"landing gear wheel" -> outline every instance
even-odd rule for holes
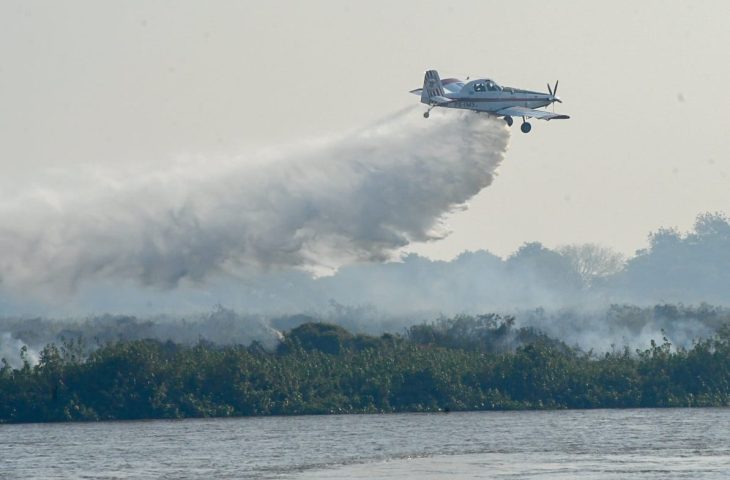
[[[427,111],[423,113],[423,117],[427,119],[428,117],[429,119],[430,114],[430,113],[431,112]]]
[[[531,130],[531,124],[528,122],[524,122],[521,126],[521,131],[524,133],[529,133]]]
[[[513,124],[513,118],[510,116],[505,116],[504,119],[505,123],[506,121],[507,126],[511,127]]]

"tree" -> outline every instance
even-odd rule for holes
[[[702,237],[708,237],[713,236],[728,239],[730,238],[730,219],[724,214],[717,212],[713,213],[707,212],[697,216],[694,226],[694,230],[697,236]]]
[[[615,251],[610,248],[591,243],[579,245],[569,245],[558,248],[558,253],[567,258],[575,271],[581,279],[585,287],[591,287],[595,280],[613,275],[621,271],[625,264],[625,258],[622,254]]]
[[[312,323],[306,323],[293,329],[285,335],[285,341],[280,345],[279,352],[284,352],[290,349],[292,343],[297,344],[305,350],[317,350],[326,353],[333,354],[337,354],[351,343],[353,335],[343,328],[337,325],[317,322]]]
[[[527,279],[533,279],[536,286],[551,288],[555,290],[575,289],[580,287],[581,279],[574,270],[568,258],[553,250],[547,248],[538,242],[531,242],[523,245],[505,261],[507,270],[516,274],[519,281],[523,282]]]

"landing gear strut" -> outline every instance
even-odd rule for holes
[[[508,115],[504,117],[504,121],[506,122],[507,126],[511,127],[513,124],[513,118],[510,116]]]

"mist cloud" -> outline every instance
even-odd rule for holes
[[[435,240],[447,234],[439,220],[490,184],[506,150],[509,134],[502,122],[466,112],[433,114],[427,122],[412,108],[367,129],[334,139],[243,158],[189,158],[166,169],[152,172],[129,172],[100,168],[75,176],[69,174],[35,188],[21,198],[3,199],[0,208],[0,279],[9,288],[48,287],[62,291],[96,278],[132,279],[146,285],[175,286],[182,280],[201,281],[214,273],[258,268],[295,267],[313,270],[331,269],[352,261],[380,261],[391,258],[395,251],[410,242]]]

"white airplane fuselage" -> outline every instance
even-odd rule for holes
[[[535,109],[550,105],[555,97],[549,94],[508,87],[497,87],[493,90],[481,91],[475,90],[475,86],[486,85],[487,79],[471,80],[459,88],[460,82],[448,81],[452,79],[447,79],[444,83],[445,97],[456,102],[439,105],[446,108],[468,109],[487,113],[494,112],[510,107],[517,106]],[[422,99],[422,103],[430,103]]]
[[[424,112],[423,116],[429,119],[429,112],[435,107],[455,109],[463,109],[486,113],[491,115],[502,117],[510,127],[513,123],[513,117],[522,117],[521,130],[526,134],[532,129],[526,118],[536,118],[546,120],[571,118],[567,115],[538,109],[562,101],[556,96],[558,81],[553,89],[548,83],[548,93],[539,92],[509,87],[502,87],[493,80],[486,78],[477,79],[466,82],[453,78],[441,80],[436,70],[426,71],[422,88],[410,91],[414,94],[420,95],[421,102],[429,106],[428,111]]]

